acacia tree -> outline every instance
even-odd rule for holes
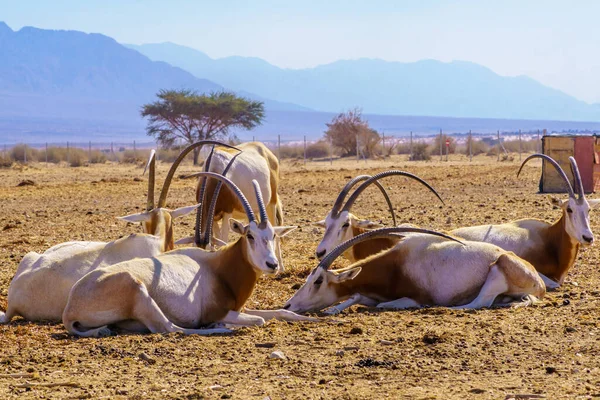
[[[158,100],[152,103],[146,104],[142,107],[141,116],[149,118],[146,129],[148,136],[154,136],[162,146],[169,147],[173,145],[176,139],[181,139],[185,142],[190,144],[200,140],[226,138],[229,134],[231,128],[241,128],[249,130],[261,124],[264,117],[264,106],[262,102],[250,100],[236,95],[230,92],[213,92],[207,95],[197,93],[190,90],[162,90],[157,94]],[[198,164],[198,150],[194,149],[194,164]]]
[[[344,156],[356,154],[357,138],[358,136],[359,143],[368,156],[372,155],[376,146],[380,139],[379,134],[374,130],[370,128],[367,121],[362,119],[362,113],[359,108],[355,108],[344,113],[341,113],[334,117],[330,123],[326,124],[328,129],[325,133],[325,137],[331,141],[332,145],[341,149]]]

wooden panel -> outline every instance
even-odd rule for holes
[[[594,163],[594,137],[590,136],[580,136],[575,139],[574,152],[582,180],[585,193],[591,193],[594,189],[593,169]]]
[[[573,178],[570,166],[569,157],[574,155],[574,151],[575,141],[573,137],[559,137],[545,136],[543,139],[543,153],[551,157],[559,163],[565,172],[573,185]],[[551,193],[566,193],[563,180],[555,169],[544,160],[542,171],[542,192]]]

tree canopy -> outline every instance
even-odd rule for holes
[[[143,106],[141,112],[142,117],[149,118],[146,129],[148,136],[154,136],[162,146],[171,147],[178,138],[190,144],[200,140],[213,139],[222,139],[229,136],[231,128],[241,128],[249,130],[261,124],[264,117],[264,106],[262,102],[251,100],[238,96],[234,93],[224,91],[207,94],[199,94],[191,90],[183,89],[181,90],[162,90],[157,94],[158,100]],[[198,162],[198,153],[194,151],[194,164]]]
[[[367,121],[362,118],[362,113],[360,109],[356,108],[343,113],[341,113],[334,117],[330,123],[326,124],[328,129],[325,133],[325,137],[331,141],[332,145],[341,149],[344,155],[356,154],[357,144],[357,137],[359,142],[359,146],[362,152],[368,157],[372,156],[375,148],[380,139],[379,134],[374,130],[370,128]]]

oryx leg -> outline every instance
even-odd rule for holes
[[[339,304],[331,307],[323,312],[329,315],[333,315],[337,314],[350,307],[356,304],[359,304],[367,306],[373,306],[377,305],[377,301],[369,298],[357,293],[353,295],[346,300]]]
[[[110,333],[108,325],[131,320],[139,322],[141,324],[127,323],[128,327],[144,327],[153,333],[181,332],[185,334],[197,334],[204,335],[220,333],[230,333],[228,329],[186,329],[173,324],[165,315],[149,294],[145,285],[128,272],[122,272],[107,274],[103,271],[95,271],[82,278],[72,289],[68,303],[63,313],[63,322],[67,330],[72,334],[87,337],[96,337],[105,336]]]
[[[558,288],[561,286],[560,283],[557,282],[549,278],[543,274],[541,273],[538,274],[546,286],[547,289],[549,289],[553,290]]]
[[[533,297],[543,297],[545,293],[545,286],[542,280],[536,271],[528,264],[524,264],[523,260],[511,253],[500,255],[495,264],[491,267],[485,282],[478,295],[471,303],[454,308],[475,308],[490,307],[498,296],[502,294],[519,300],[525,298],[530,299]],[[520,305],[530,304],[526,301]]]
[[[416,308],[420,308],[421,306],[419,303],[412,299],[407,297],[402,298],[387,302],[377,304],[377,308],[390,309],[401,309]]]
[[[262,317],[234,311],[229,311],[225,317],[218,322],[223,323],[228,325],[243,326],[260,326],[264,325],[265,321]]]
[[[244,309],[244,314],[258,316],[262,317],[265,321],[269,320],[274,319],[285,321],[307,321],[316,322],[320,321],[318,318],[310,317],[297,314],[291,311],[286,310],[282,309],[276,310],[258,310]]]

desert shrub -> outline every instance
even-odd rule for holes
[[[161,162],[165,162],[170,163],[174,162],[179,154],[180,154],[180,150],[179,149],[169,148],[161,148],[157,150],[157,154],[158,158]]]
[[[521,148],[523,152],[535,152],[538,147],[538,140],[532,140],[522,141]],[[503,141],[503,144],[507,151],[517,153],[519,152],[519,140],[512,140],[510,141]]]
[[[101,151],[97,150],[93,150],[89,156],[88,154],[89,162],[90,163],[99,163],[101,164],[106,162],[107,161],[107,157],[105,153]]]
[[[413,161],[430,160],[431,158],[431,154],[429,148],[429,146],[425,143],[413,143],[413,151],[412,155],[409,160]]]
[[[472,139],[472,148],[471,150],[473,155],[485,154],[486,153],[490,150],[490,146],[485,142],[481,140]],[[466,155],[470,154],[469,153],[469,147],[468,140],[467,142],[464,146],[460,146],[460,152],[462,152]]]
[[[148,162],[147,161],[150,154],[150,150],[146,149],[142,150],[138,148],[136,151],[130,150],[125,150],[119,154],[119,161],[123,163],[130,163],[135,164]]]
[[[304,148],[303,150],[303,145],[295,145],[291,144],[289,145],[282,145],[280,148],[280,156],[282,159],[297,158],[303,158]],[[274,153],[277,154],[277,152]]]
[[[37,161],[38,157],[39,151],[29,146],[24,145],[20,144],[13,147],[10,151],[10,156],[14,161],[25,162],[25,155],[28,162]]]
[[[73,149],[69,149],[68,159],[69,161],[69,165],[72,167],[79,167],[85,165],[88,159],[88,157],[85,151],[81,149],[76,149],[71,148]]]
[[[321,158],[329,156],[330,152],[330,147],[327,142],[323,140],[318,141],[307,145],[306,157],[310,159],[313,158]]]

